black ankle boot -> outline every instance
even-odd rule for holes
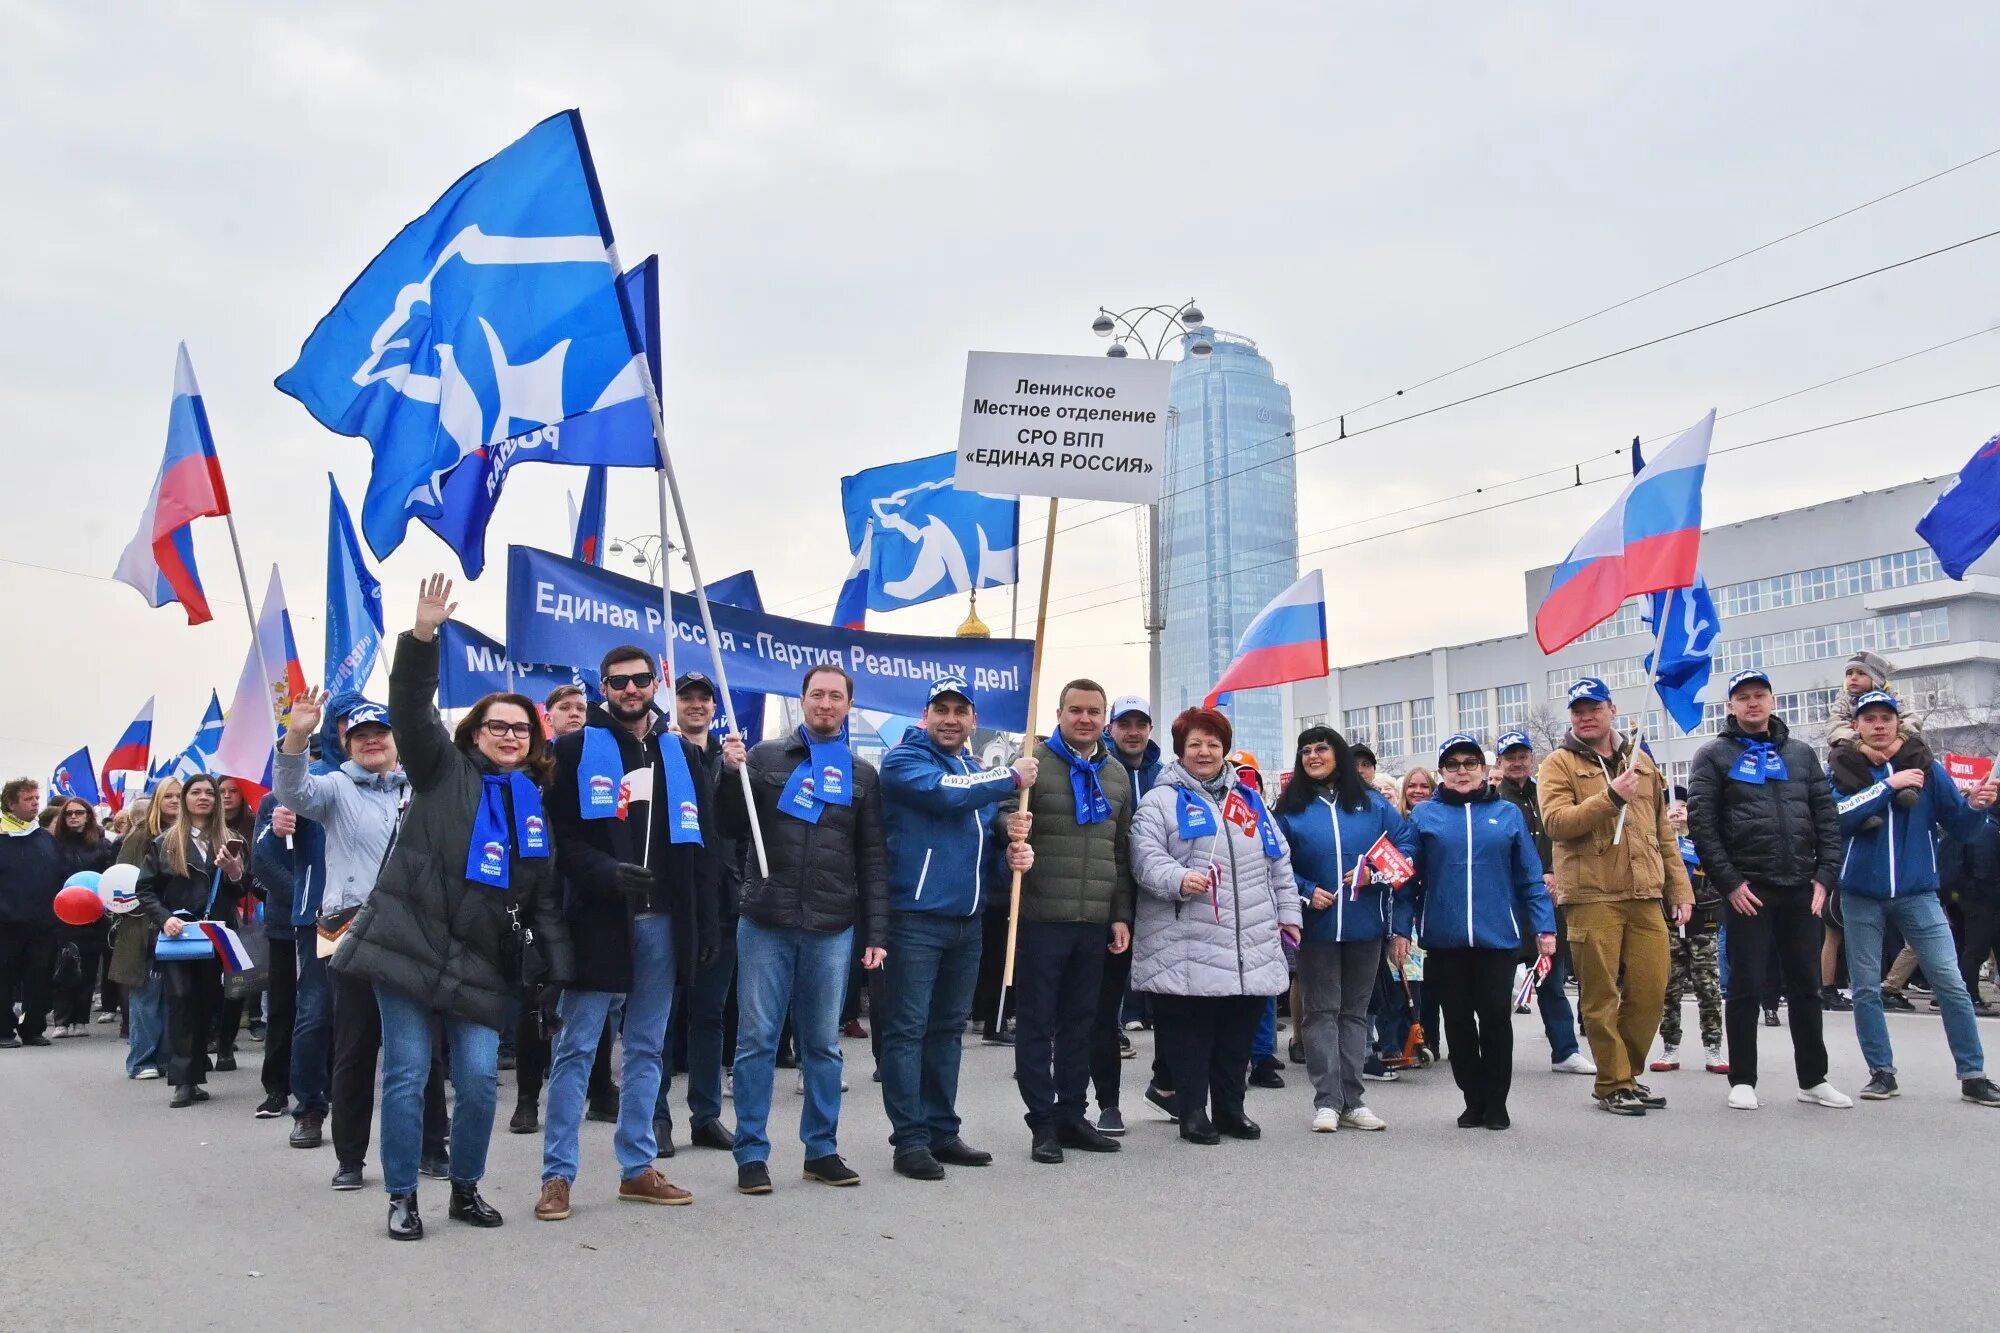
[[[417,1240],[423,1237],[423,1224],[419,1213],[416,1192],[404,1194],[391,1195],[389,1202],[388,1233],[394,1240]]]
[[[447,1215],[450,1219],[463,1221],[482,1228],[494,1228],[503,1225],[502,1215],[478,1194],[477,1185],[452,1182]]]

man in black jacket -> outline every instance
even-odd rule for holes
[[[750,854],[747,839],[718,834],[714,905],[718,925],[715,955],[697,963],[683,986],[683,1013],[686,1030],[687,1098],[692,1144],[727,1151],[733,1149],[734,1133],[721,1122],[722,1083],[727,1037],[724,1021],[736,968],[737,897],[741,889],[743,866]],[[694,671],[682,673],[675,682],[675,723],[681,737],[701,752],[711,784],[722,779],[722,745],[710,728],[717,710],[713,687],[706,674]],[[670,1153],[672,1140],[670,1076],[663,1076],[656,1111],[656,1139]]]
[[[645,648],[621,646],[605,654],[599,672],[605,702],[591,707],[585,727],[555,742],[556,768],[546,803],[554,834],[574,958],[574,979],[558,999],[559,1028],[553,1043],[538,1220],[557,1221],[568,1218],[589,1069],[614,995],[625,995],[620,1110],[614,1144],[620,1171],[619,1201],[673,1205],[690,1203],[693,1195],[669,1183],[656,1168],[655,1108],[664,1079],[662,1058],[677,977],[716,953],[714,898],[717,834],[712,820],[713,790],[701,753],[670,728],[652,706],[658,683],[652,654]]]
[[[1728,682],[1728,718],[1720,734],[1697,752],[1690,769],[1688,828],[1709,881],[1726,895],[1727,948],[1731,982],[1725,1006],[1731,1109],[1756,1110],[1759,996],[1774,938],[1782,964],[1800,1100],[1831,1108],[1851,1108],[1852,1100],[1828,1084],[1819,984],[1823,905],[1837,885],[1842,845],[1835,802],[1818,757],[1774,715],[1770,679],[1760,669],[1738,671]]]
[[[738,1029],[734,1092],[738,1123],[734,1149],[740,1193],[770,1193],[767,1132],[777,1039],[789,1005],[803,1072],[805,1102],[798,1131],[806,1149],[805,1178],[836,1186],[858,1185],[860,1179],[836,1150],[842,1064],[838,1027],[857,919],[863,933],[862,966],[877,970],[886,956],[888,917],[887,855],[878,776],[874,767],[850,754],[846,726],[853,680],[836,665],[809,668],[802,684],[803,725],[792,734],[760,743],[747,757],[739,736],[723,741],[724,767],[718,807],[724,836],[752,835],[752,812],[745,802],[741,772],[746,766],[768,868],[746,861],[738,927]]]
[[[51,904],[64,879],[64,867],[52,836],[34,822],[40,803],[40,787],[34,780],[23,778],[7,782],[3,799],[9,832],[0,838],[0,1048],[50,1045],[45,1032],[51,1001],[57,946],[57,921]],[[12,1005],[17,989],[24,1005],[17,1025]]]

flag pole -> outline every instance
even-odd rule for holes
[[[1059,499],[1050,497],[1029,686],[1027,713],[1027,730],[1024,740],[1024,753],[1031,753],[1037,730],[1038,694],[1043,658],[1045,632]],[[1004,1007],[1004,991],[1013,985],[1023,874],[1022,870],[1012,872],[1008,927],[1002,990]],[[1032,788],[1024,785],[1021,792],[1020,812],[1028,813]]]
[[[1655,612],[1655,638],[1649,686],[1652,695],[1657,696],[1660,668],[1664,650],[1664,641],[1667,617],[1672,601],[1670,591],[1660,594],[1661,600]],[[1643,733],[1638,719],[1634,718],[1632,730],[1632,750],[1625,766],[1628,770],[1636,759]],[[1620,845],[1630,803],[1621,806],[1614,833],[1613,845]]]
[[[664,635],[661,665],[670,696],[676,676],[674,665],[674,643],[675,633],[671,601],[669,563],[667,544],[669,498],[666,471],[656,470],[659,534],[661,543],[660,558],[660,580]],[[664,458],[664,442],[659,447]]]

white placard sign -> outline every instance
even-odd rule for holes
[[[970,351],[954,477],[958,489],[990,493],[1149,503],[1159,500],[1166,468],[1165,446],[1171,362],[1163,360]]]

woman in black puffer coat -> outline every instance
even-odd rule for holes
[[[479,1196],[497,1097],[499,1032],[523,973],[561,985],[569,976],[569,938],[559,905],[552,846],[539,791],[553,763],[533,701],[517,694],[492,694],[478,701],[452,735],[434,707],[439,661],[438,629],[451,612],[450,581],[436,574],[421,587],[414,629],[399,638],[390,677],[389,718],[412,793],[379,880],[331,959],[333,969],[373,984],[382,1018],[381,1148],[392,1238],[417,1240],[423,1233],[416,1198],[425,1087],[431,1059],[433,1025],[441,1020],[448,1031],[455,1102],[450,1147],[451,1217],[484,1227],[499,1226],[503,1218]],[[317,696],[304,696],[293,705],[293,725],[317,724]]]
[[[53,1001],[52,1037],[80,1037],[89,1035],[92,999],[109,946],[109,919],[103,916],[86,926],[59,925],[57,934],[59,952]],[[62,799],[51,833],[64,866],[64,879],[83,871],[101,873],[117,860],[118,846],[105,835],[92,805],[77,796]],[[106,981],[106,1010],[116,1010],[112,984]]]

